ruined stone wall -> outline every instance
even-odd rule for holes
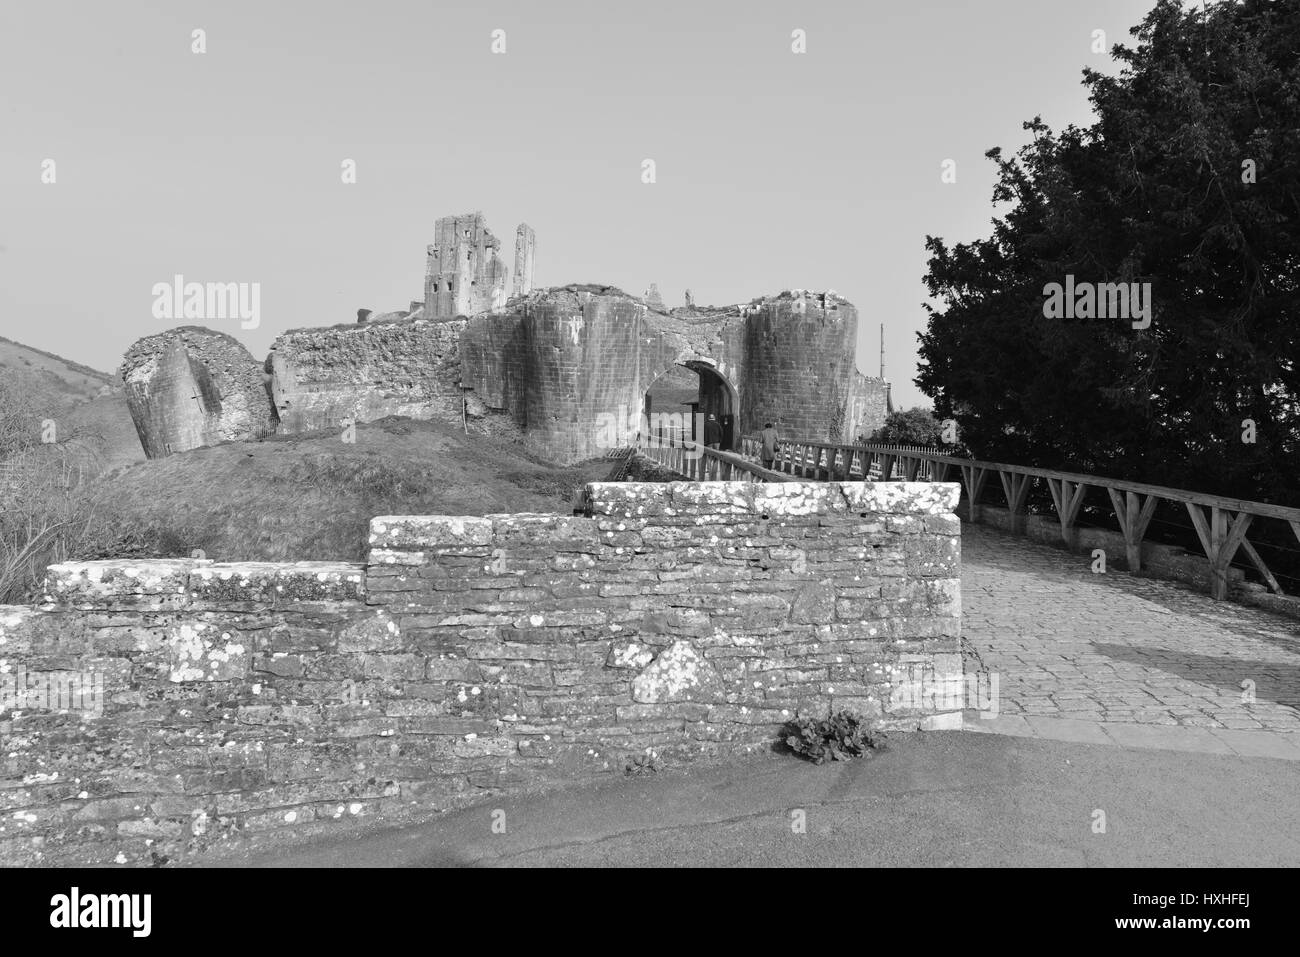
[[[842,441],[857,442],[860,437],[869,438],[871,434],[884,425],[888,414],[892,409],[889,383],[882,379],[865,376],[856,372],[851,382],[847,401],[848,414]]]
[[[404,322],[374,323],[288,331],[275,340],[267,363],[272,374],[272,395],[283,432],[291,433],[341,427],[344,421],[369,422],[388,416],[404,416],[460,423],[462,415],[458,342],[466,321],[438,322],[423,319]]]
[[[47,606],[0,608],[0,682],[22,673],[85,672],[102,675],[101,713],[65,712],[8,700],[0,714],[0,864],[163,864],[210,849],[294,839],[381,815],[392,824],[521,787],[622,772],[631,757],[653,748],[670,765],[771,745],[786,720],[851,707],[895,728],[957,727],[957,705],[928,701],[917,685],[960,674],[957,486],[953,484],[652,484],[589,485],[584,516],[380,517],[373,521],[368,565],[221,565],[198,561],[85,563],[51,568]]]
[[[859,374],[854,363],[858,319],[852,305],[834,296],[786,293],[741,306],[662,313],[610,286],[574,285],[535,291],[511,300],[504,309],[465,319],[404,318],[388,313],[356,325],[294,330],[277,338],[267,364],[281,432],[296,433],[395,416],[460,422],[463,406],[487,428],[521,429],[528,451],[557,464],[571,464],[635,442],[648,389],[670,370],[689,369],[700,376],[699,412],[737,416],[732,437],[754,432],[773,420],[783,436],[853,442],[862,428],[883,423],[887,386]]]
[[[553,461],[569,463],[599,456],[609,449],[629,444],[635,437],[646,390],[657,376],[690,350],[685,339],[653,328],[644,305],[620,292],[602,287],[567,287],[537,293],[512,304],[510,313],[471,319],[463,337],[461,354],[464,385],[471,387],[489,408],[509,411],[525,432],[527,448]]]
[[[850,397],[856,371],[858,312],[849,302],[830,293],[820,294],[796,292],[758,301],[745,311],[745,341],[746,375],[741,387],[742,430],[747,434],[761,429],[767,421],[774,422],[781,434],[813,440],[838,442],[850,439],[849,428],[852,416]]]
[[[526,431],[526,442],[538,455],[567,464],[633,441],[645,393],[665,372],[685,366],[701,376],[700,412],[722,414],[739,406],[736,435],[753,432],[772,420],[783,435],[834,441],[854,441],[860,428],[883,425],[887,402],[887,383],[860,375],[856,367],[857,315],[853,305],[831,294],[790,293],[755,300],[746,307],[726,308],[686,316],[661,313],[613,288],[572,286],[545,290],[513,303],[505,313],[473,319],[462,338],[463,385],[472,388],[490,408],[509,411]],[[618,416],[618,434],[611,436],[605,424]]]
[[[688,289],[685,308],[666,310],[654,285],[644,301],[598,283],[533,291],[535,232],[526,223],[517,226],[512,272],[481,212],[441,217],[427,251],[424,300],[403,311],[358,310],[358,325],[294,330],[278,338],[265,365],[272,396],[270,415],[253,415],[247,387],[259,374],[247,351],[227,337],[185,346],[186,330],[175,330],[136,344],[123,370],[137,427],[150,456],[194,448],[226,439],[255,437],[273,429],[292,434],[395,416],[456,421],[464,412],[480,420],[481,432],[521,434],[530,452],[557,464],[569,465],[636,442],[648,389],[671,369],[685,367],[698,374],[697,412],[719,420],[729,449],[771,420],[785,436],[846,442],[884,422],[885,384],[861,376],[855,368],[857,313],[851,304],[831,293],[788,292],[735,306],[697,306]]]
[[[490,409],[511,414],[521,427],[528,421],[526,400],[529,371],[529,349],[524,325],[516,313],[480,316],[468,321],[460,338],[459,353],[462,386],[472,390],[481,402]]]
[[[140,339],[128,349],[120,370],[128,406],[147,458],[157,458],[225,441],[255,439],[274,431],[277,424],[260,365],[242,344],[229,335],[200,327],[181,327]]]

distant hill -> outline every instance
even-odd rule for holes
[[[114,376],[0,336],[0,374],[9,394],[21,396],[22,406],[18,411],[25,417],[30,416],[33,430],[39,431],[41,422],[47,418],[55,421],[60,436],[74,436],[92,450],[103,467],[109,469],[144,460],[144,455],[126,403],[121,382]]]

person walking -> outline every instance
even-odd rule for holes
[[[770,470],[774,468],[779,441],[778,435],[772,423],[768,421],[760,433],[761,444],[760,455],[761,463],[763,467]]]
[[[706,447],[713,449],[719,449],[722,441],[722,431],[721,426],[717,420],[715,414],[710,413],[704,427],[704,437]]]

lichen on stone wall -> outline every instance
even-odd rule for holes
[[[367,565],[339,563],[218,563],[190,560],[71,563],[50,568],[44,606],[0,610],[0,681],[20,672],[92,669],[104,678],[102,715],[61,714],[46,707],[0,713],[6,749],[0,757],[0,864],[150,864],[155,854],[183,860],[210,850],[317,834],[356,820],[410,821],[511,789],[622,771],[628,755],[651,750],[674,765],[768,747],[790,717],[850,707],[890,728],[948,727],[961,713],[927,700],[927,689],[960,667],[959,525],[951,513],[955,484],[723,483],[596,483],[587,488],[583,515],[383,516],[373,519]]]
[[[683,701],[717,701],[725,699],[723,684],[714,671],[692,646],[689,641],[679,640],[664,651],[632,681],[632,699],[640,703],[661,703]]]

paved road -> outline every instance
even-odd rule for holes
[[[793,757],[760,756],[724,766],[635,777],[543,797],[507,799],[447,815],[430,824],[337,837],[305,847],[228,860],[231,865],[268,867],[427,866],[1180,866],[1295,866],[1300,863],[1300,763],[1261,758],[1189,754],[953,732],[902,735],[889,751],[867,760],[816,767]],[[806,826],[802,834],[793,827],[801,810]],[[493,820],[504,821],[505,833],[493,833]]]
[[[1053,724],[1042,719],[1066,719],[1074,724],[1143,725],[1150,740],[1203,740],[1207,750],[1218,750],[1217,742],[1264,740],[1241,732],[1277,732],[1277,755],[1300,757],[1300,621],[1242,605],[1216,601],[1185,586],[1117,571],[1094,575],[1089,558],[977,525],[962,525],[963,633],[987,669],[997,676],[1002,727],[1014,729]]]

